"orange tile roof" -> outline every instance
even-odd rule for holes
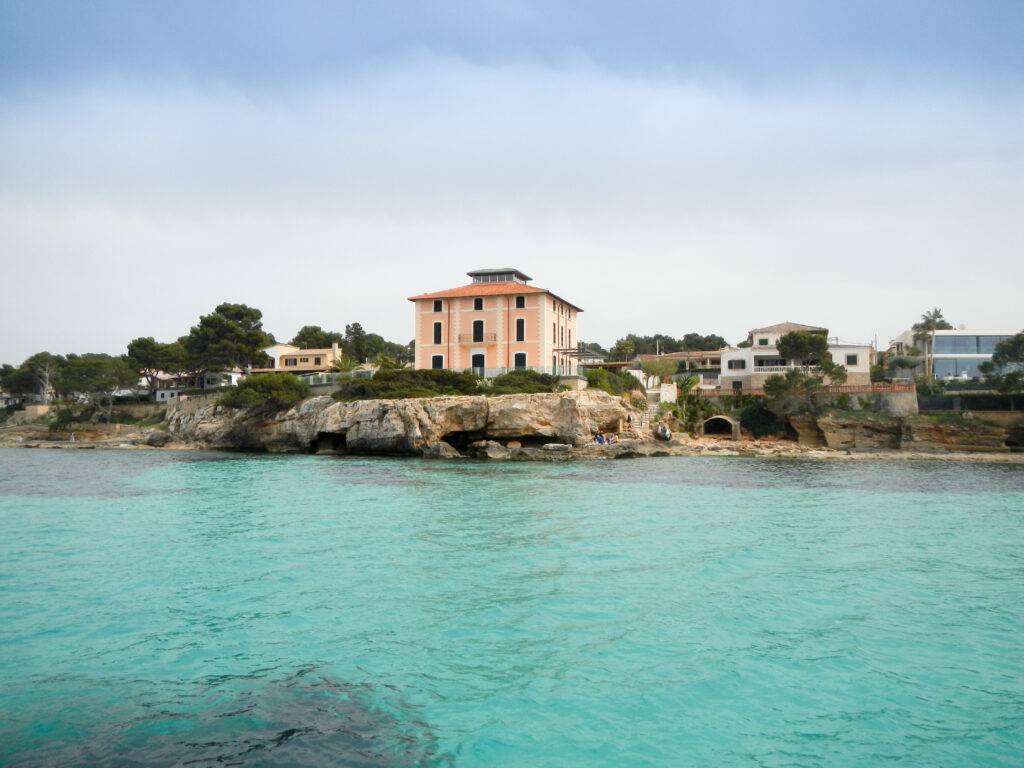
[[[584,310],[545,289],[516,282],[499,282],[497,283],[475,283],[447,290],[417,295],[409,298],[410,301],[446,298],[473,297],[499,295],[548,294],[579,311]]]

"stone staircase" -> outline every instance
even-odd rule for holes
[[[640,422],[638,426],[649,428],[657,422],[657,416],[661,401],[660,393],[656,392],[647,392],[647,398],[648,404],[646,409],[639,420]]]

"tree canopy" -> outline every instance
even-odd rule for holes
[[[979,369],[985,376],[986,383],[1002,394],[1017,395],[1024,393],[1024,332],[1015,335],[996,344],[991,361],[980,365]]]
[[[138,375],[135,365],[124,358],[98,353],[89,353],[80,355],[70,354],[60,367],[59,373],[54,385],[56,391],[86,404],[105,415],[109,420],[115,397],[119,391],[133,389],[138,381]]]
[[[138,374],[145,377],[151,394],[158,389],[158,377],[161,372],[176,374],[189,371],[189,356],[181,342],[161,343],[150,337],[139,337],[130,342],[127,348],[128,356]]]
[[[345,335],[339,332],[325,330],[319,326],[311,325],[305,325],[298,331],[289,343],[303,348],[318,349],[330,348],[334,342],[344,347]]]
[[[66,358],[43,351],[32,355],[16,367],[6,366],[2,386],[5,391],[17,396],[38,396],[43,403],[50,402],[52,391]]]
[[[776,346],[781,356],[792,363],[796,363],[800,365],[805,376],[810,372],[810,368],[828,357],[828,341],[826,336],[819,333],[807,331],[794,331],[781,336]]]
[[[639,336],[635,334],[630,334],[616,341],[609,353],[613,360],[625,360],[632,359],[635,355],[666,353],[692,350],[697,351],[714,351],[727,346],[726,339],[716,334],[712,334],[704,336],[696,333],[689,333],[680,338],[676,338],[661,333],[648,336]]]
[[[198,324],[192,327],[188,335],[179,340],[198,369],[213,369],[246,368],[265,363],[266,356],[261,350],[273,343],[273,338],[262,329],[262,314],[260,310],[241,304],[224,303],[217,306],[212,314],[201,316]]]

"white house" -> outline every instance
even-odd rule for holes
[[[766,379],[773,374],[783,374],[800,365],[784,359],[777,348],[778,340],[785,334],[796,331],[827,332],[824,328],[788,322],[752,330],[748,334],[749,346],[722,350],[720,388],[739,390],[762,388]],[[830,340],[829,352],[834,363],[844,366],[848,373],[847,384],[853,385],[870,384],[870,368],[873,358],[872,348],[868,345],[857,345],[834,343]]]

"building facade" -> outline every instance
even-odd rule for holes
[[[779,339],[785,334],[796,331],[827,333],[826,329],[817,327],[787,322],[753,330],[748,333],[749,346],[723,350],[721,356],[720,388],[737,390],[760,389],[769,376],[777,374],[784,375],[789,369],[801,367],[783,358],[777,347]],[[847,385],[870,385],[870,369],[873,359],[872,349],[869,345],[833,344],[830,339],[829,352],[834,363],[844,366],[848,373]]]
[[[332,344],[331,348],[317,348],[305,349],[293,345],[280,343],[264,349],[264,353],[270,358],[270,364],[268,368],[253,369],[254,373],[273,371],[283,371],[297,374],[306,373],[322,372],[330,370],[334,364],[342,360],[342,353],[337,343]]]
[[[937,380],[969,380],[983,378],[978,366],[985,362],[991,362],[996,344],[1021,332],[1011,329],[980,330],[962,329],[937,330],[927,338],[915,341],[915,330],[907,330],[893,340],[892,345],[896,354],[902,354],[913,348],[922,349],[926,368]]]
[[[529,285],[532,278],[513,268],[469,271],[470,284],[446,290],[409,297],[414,306],[415,337],[415,368],[423,369],[469,370],[489,378],[514,369],[528,369],[559,375],[577,375],[578,317],[580,308],[546,289]]]

